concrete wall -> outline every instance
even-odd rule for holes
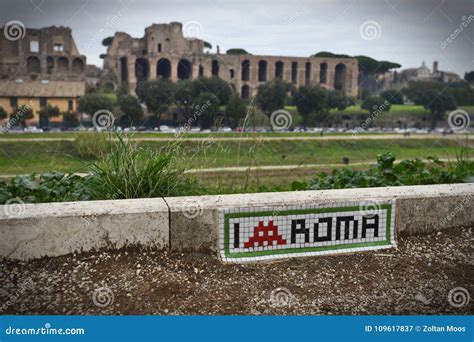
[[[46,256],[53,256],[108,247],[118,248],[134,244],[179,250],[196,249],[218,251],[218,229],[219,211],[224,208],[245,207],[255,207],[286,206],[306,204],[335,204],[348,201],[359,201],[369,203],[396,199],[395,226],[396,233],[403,232],[414,233],[474,224],[474,184],[451,184],[420,186],[292,192],[185,197],[127,200],[19,205],[15,210],[8,206],[0,206],[0,256],[18,259],[28,259]]]

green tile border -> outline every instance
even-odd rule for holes
[[[367,247],[391,245],[392,229],[394,228],[391,226],[392,204],[383,204],[379,208],[387,210],[386,221],[386,240],[372,242],[352,243],[330,246],[305,247],[301,248],[289,248],[285,249],[234,253],[230,253],[229,248],[229,219],[233,218],[237,218],[261,216],[280,216],[308,214],[313,214],[337,212],[352,211],[361,211],[359,206],[355,206],[328,208],[320,208],[298,209],[279,211],[278,215],[274,215],[275,211],[260,211],[240,213],[224,213],[224,254],[225,258],[235,258],[254,257],[271,255],[315,252],[350,248]]]

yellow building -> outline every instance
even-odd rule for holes
[[[27,121],[27,125],[38,125],[39,121],[39,110],[48,105],[57,106],[61,112],[71,111],[76,112],[79,98],[85,94],[85,82],[75,81],[24,81],[19,79],[10,81],[0,81],[0,106],[9,114],[15,112],[20,107],[27,104],[32,110],[35,117]],[[50,121],[55,122],[61,121],[63,117],[59,117],[51,118]],[[8,119],[0,120],[3,125]]]

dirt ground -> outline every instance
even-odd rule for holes
[[[160,315],[227,314],[271,315],[276,314],[452,314],[474,314],[474,304],[470,297],[474,292],[473,228],[461,228],[424,235],[399,237],[397,249],[383,250],[342,255],[299,258],[269,263],[237,265],[222,264],[215,256],[202,253],[174,253],[141,249],[133,249],[87,253],[23,262],[1,261],[0,270],[0,314],[156,314]]]

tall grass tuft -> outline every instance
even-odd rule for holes
[[[119,134],[115,134],[115,139],[111,139],[111,153],[94,163],[91,170],[91,178],[97,199],[122,199],[188,195],[201,194],[201,189],[196,178],[190,177],[185,174],[183,164],[178,161],[179,145],[169,145],[157,151],[137,146],[130,137],[125,138]]]
[[[106,132],[80,132],[77,136],[74,142],[75,149],[80,157],[84,159],[92,160],[96,160],[104,157],[110,150],[110,134]]]

